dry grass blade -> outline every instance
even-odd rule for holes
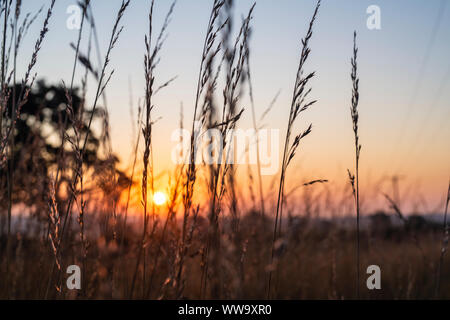
[[[197,120],[201,96],[205,89],[211,88],[210,83],[215,83],[216,79],[211,71],[213,61],[220,50],[221,44],[216,46],[217,38],[221,29],[226,25],[227,21],[216,28],[216,23],[219,17],[220,12],[225,3],[223,0],[214,0],[208,23],[206,35],[204,41],[201,60],[199,69],[194,107],[194,111],[191,131],[189,155],[189,161],[184,184],[183,199],[184,212],[182,226],[182,234],[178,244],[178,249],[180,258],[177,263],[177,269],[175,273],[175,281],[177,296],[181,296],[183,291],[182,280],[182,276],[187,249],[188,221],[191,214],[193,198],[194,188],[197,173],[196,166],[197,142],[195,140],[198,135],[200,129],[195,126]],[[204,122],[204,114],[202,109],[202,122]],[[202,108],[204,109],[204,102]],[[208,96],[208,92],[205,94]]]
[[[424,252],[421,246],[418,238],[416,232],[415,234],[414,230],[410,231],[409,228],[409,222],[408,218],[406,218],[395,201],[386,194],[383,194],[389,204],[391,209],[395,212],[398,217],[402,222],[406,232],[409,233],[415,245],[422,255],[424,258]]]
[[[7,164],[7,183],[8,205],[8,235],[6,247],[7,274],[9,280],[9,263],[11,238],[11,224],[13,200],[14,180],[14,162],[15,138],[13,134],[16,128],[16,123],[20,116],[22,107],[27,103],[29,94],[34,82],[36,75],[31,76],[37,61],[38,54],[48,30],[48,25],[51,18],[55,0],[53,0],[50,5],[39,36],[35,44],[33,52],[20,87],[20,92],[18,96],[16,94],[16,89],[17,59],[20,43],[29,27],[34,21],[36,16],[28,22],[29,15],[26,16],[21,27],[18,27],[18,21],[20,16],[22,1],[16,1],[14,18],[11,24],[12,33],[11,46],[14,41],[14,62],[13,69],[9,78],[5,81],[7,69],[8,61],[5,57],[5,53],[6,49],[5,45],[7,29],[7,19],[13,3],[4,1],[2,11],[5,18],[5,28],[3,32],[2,61],[2,83],[0,105],[0,165]],[[10,124],[3,135],[3,113],[7,111],[7,107],[10,94],[5,87],[10,83],[11,75],[13,80],[12,97],[12,107],[10,113]],[[10,153],[8,157],[4,152],[8,146]],[[8,279],[7,284],[9,296],[9,281]]]
[[[218,153],[218,163],[209,164],[210,179],[208,183],[210,196],[209,213],[209,225],[204,259],[202,263],[201,298],[206,295],[210,264],[213,274],[220,275],[221,253],[219,215],[222,210],[222,200],[226,192],[230,197],[230,211],[234,246],[240,247],[240,239],[236,237],[239,219],[234,178],[234,166],[229,160],[231,150],[226,148],[231,142],[229,132],[234,129],[242,115],[243,109],[238,108],[238,103],[242,94],[242,89],[246,74],[245,68],[248,55],[248,44],[250,32],[250,23],[255,4],[251,7],[240,28],[234,44],[230,44],[232,19],[232,1],[227,1],[226,6],[226,19],[224,23],[219,25],[218,29],[222,31],[222,42],[224,49],[223,57],[214,74],[212,68],[214,55],[209,59],[207,71],[210,73],[205,101],[202,108],[202,114],[208,135],[211,129],[219,129],[221,136],[222,149]],[[220,114],[214,98],[218,75],[221,71],[222,63],[225,67],[225,83],[222,93],[223,97],[222,114]],[[211,295],[215,298],[220,298],[222,291],[222,276],[217,276],[211,282]],[[211,135],[207,138],[213,139]]]
[[[61,223],[61,218],[57,206],[55,193],[56,181],[52,179],[49,184],[49,197],[48,201],[49,211],[48,213],[49,225],[48,237],[50,241],[51,245],[52,253],[54,257],[54,262],[59,271],[61,269],[61,265],[60,256],[57,249],[59,246],[60,241],[59,234],[59,230]],[[56,286],[57,291],[61,290],[57,284]]]
[[[142,238],[130,291],[130,297],[133,297],[134,290],[142,252],[145,248],[148,224],[148,177],[150,174],[151,180],[151,194],[153,199],[154,190],[153,181],[154,177],[153,170],[153,162],[149,168],[152,139],[152,123],[151,112],[153,108],[152,99],[155,93],[161,89],[169,85],[174,79],[174,77],[155,90],[154,85],[155,76],[154,73],[159,60],[159,53],[162,47],[166,37],[166,31],[171,19],[176,1],[172,3],[167,14],[159,34],[154,45],[152,44],[153,22],[153,16],[154,0],[150,4],[149,23],[149,29],[148,33],[145,37],[145,41],[146,51],[144,59],[145,79],[146,86],[145,97],[145,120],[142,132],[144,140],[144,150],[143,161],[144,165],[142,179],[142,200],[144,221]],[[144,293],[146,296],[150,293],[153,276],[152,274],[150,277],[148,292],[146,289],[146,282],[144,285]],[[155,212],[154,203],[152,200],[152,211],[153,223],[155,227]],[[145,256],[144,258],[144,282],[145,282]]]
[[[48,31],[48,25],[53,12],[54,5],[56,0],[52,0],[45,19],[39,36],[34,46],[34,49],[24,77],[21,84],[21,91],[19,95],[19,99],[13,103],[14,109],[14,114],[12,118],[12,122],[4,136],[0,141],[0,155],[2,155],[4,150],[7,146],[7,142],[10,138],[11,134],[14,129],[15,125],[14,119],[20,116],[21,107],[26,103],[29,94],[32,86],[33,86],[36,75],[31,75],[37,62],[38,55],[41,48],[46,35]],[[15,68],[13,72],[15,75]],[[13,95],[13,96],[15,100],[15,95]]]
[[[290,108],[288,124],[285,140],[280,179],[278,191],[277,203],[275,220],[273,234],[270,265],[274,263],[275,245],[281,234],[284,197],[284,187],[286,171],[289,164],[293,158],[301,140],[311,132],[312,125],[309,126],[308,129],[296,136],[293,143],[291,145],[291,137],[294,124],[300,113],[306,110],[317,101],[305,102],[305,100],[311,91],[308,87],[309,80],[314,77],[315,73],[313,72],[304,76],[304,66],[308,58],[311,51],[309,43],[313,33],[313,26],[317,16],[321,4],[321,0],[318,0],[305,37],[302,41],[302,47],[299,64],[297,71],[292,100]],[[272,276],[272,270],[270,270],[268,275],[267,292],[267,298],[271,298]]]
[[[252,117],[253,127],[255,131],[256,141],[257,166],[258,181],[259,191],[261,216],[264,218],[265,216],[265,212],[264,197],[262,177],[261,170],[260,147],[259,142],[259,128],[256,119],[255,105],[254,101],[253,90],[250,68],[250,55],[249,53],[250,51],[247,47],[247,62],[246,60],[247,68],[247,78],[249,89],[249,94],[251,105]],[[271,108],[274,104],[274,101],[266,111],[262,114],[261,119],[269,112]],[[250,169],[249,170],[249,175],[253,181]],[[251,188],[252,194],[253,199],[253,192]]]
[[[111,52],[117,42],[123,28],[124,27],[119,27],[120,22],[131,0],[122,0],[112,31],[107,52],[105,58],[105,60],[99,80],[95,97],[93,104],[91,113],[87,127],[87,133],[84,140],[81,145],[81,154],[84,155],[89,137],[89,133],[100,96],[106,85],[104,80],[105,78],[107,66],[108,66]],[[67,222],[71,214],[74,198],[71,194],[69,198],[62,228],[60,233],[60,243],[58,247],[58,252],[60,252],[63,243]],[[49,281],[45,295],[47,297],[53,277],[54,264],[50,274]],[[73,180],[72,184],[77,186],[79,175],[75,174]],[[75,170],[76,173],[80,170]]]
[[[352,72],[351,70],[352,89],[351,114],[355,143],[355,176],[351,175],[350,171],[348,171],[349,176],[352,186],[356,209],[357,241],[357,257],[356,261],[357,279],[357,296],[359,299],[360,293],[360,206],[359,183],[360,185],[359,176],[359,163],[361,147],[359,142],[358,127],[359,113],[358,115],[359,92],[359,79],[357,75],[357,54],[358,50],[356,44],[356,32],[355,30],[353,40],[353,56],[351,59]]]
[[[407,219],[406,219],[396,203],[395,202],[395,201],[386,194],[383,194],[386,199],[389,203],[390,204],[390,208],[394,210],[394,211],[397,215],[400,220],[405,224],[407,223]]]
[[[73,106],[73,99],[63,81],[63,85],[67,102],[67,117],[73,125],[72,124],[73,132],[73,136],[70,136],[66,131],[64,140],[68,141],[72,148],[74,159],[74,174],[79,176],[79,190],[77,184],[73,184],[69,185],[69,189],[73,197],[78,209],[78,219],[77,219],[80,229],[79,236],[80,234],[82,264],[83,266],[83,281],[85,281],[86,262],[87,254],[87,244],[85,232],[85,217],[86,205],[84,187],[83,160],[83,154],[81,148],[81,142],[82,138],[81,133],[83,129],[83,116],[84,110],[82,106],[79,108],[78,112],[75,112]],[[82,287],[82,295],[85,296],[85,284]],[[72,179],[72,183],[76,182]],[[76,200],[80,197],[79,201]]]
[[[317,180],[313,180],[303,184],[303,186],[308,186],[319,183],[319,184],[323,183],[327,183],[329,181],[325,179],[319,179]]]

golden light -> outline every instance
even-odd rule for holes
[[[155,192],[155,194],[153,196],[153,201],[155,205],[160,206],[166,203],[167,199],[166,194],[162,192]]]

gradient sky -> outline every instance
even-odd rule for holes
[[[319,102],[302,116],[298,124],[299,130],[313,122],[313,132],[304,142],[291,170],[288,183],[293,186],[309,179],[326,178],[336,185],[347,184],[347,168],[354,168],[353,135],[349,108],[351,95],[350,64],[353,30],[358,31],[360,91],[360,123],[362,188],[379,183],[380,191],[391,192],[388,177],[394,174],[404,175],[401,185],[406,198],[407,189],[411,207],[422,201],[431,210],[442,204],[450,173],[450,104],[450,4],[443,0],[377,0],[324,0],[314,30],[311,46],[312,51],[305,71],[316,71],[317,75],[311,83],[313,88],[311,96]],[[300,49],[300,40],[304,35],[315,4],[313,0],[258,0],[254,13],[251,47],[251,65],[257,112],[259,116],[280,89],[281,93],[274,108],[264,122],[268,128],[285,130]],[[212,1],[202,0],[179,0],[169,27],[169,36],[162,51],[162,59],[157,71],[156,82],[161,83],[177,75],[177,80],[156,97],[154,116],[163,118],[154,127],[155,170],[160,171],[170,169],[171,134],[178,126],[180,102],[184,105],[185,123],[191,120],[202,45]],[[129,84],[131,80],[134,103],[144,95],[144,76],[143,72],[144,38],[148,23],[147,18],[150,1],[133,0],[122,21],[125,27],[117,46],[112,53],[110,66],[116,70],[107,90],[114,148],[122,160],[127,161],[132,150],[131,144],[132,134],[129,107]],[[77,40],[77,30],[66,29],[67,7],[76,1],[58,0],[52,20],[37,64],[38,77],[53,83],[70,80],[74,53],[68,44]],[[120,0],[93,0],[93,9],[98,29],[102,53],[105,52]],[[25,39],[19,60],[22,74],[43,19],[43,14]],[[381,8],[381,30],[370,30],[366,27],[367,7],[374,4]],[[155,7],[155,26],[158,31],[171,2],[167,0],[157,0]],[[48,5],[49,1],[40,0],[24,1],[24,12],[34,12],[43,4]],[[240,0],[234,11],[238,20],[248,9],[253,1]],[[241,128],[252,128],[248,99],[243,99],[243,105],[248,108],[240,124]],[[86,41],[82,44],[83,52],[87,45]],[[79,71],[77,80],[83,75]]]

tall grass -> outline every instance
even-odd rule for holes
[[[358,114],[359,92],[359,79],[357,75],[357,54],[358,50],[356,44],[356,30],[353,37],[353,56],[351,60],[352,71],[351,72],[352,88],[351,113],[351,117],[353,126],[355,149],[355,176],[348,171],[350,181],[352,186],[356,210],[356,223],[357,245],[356,260],[357,282],[357,297],[360,298],[360,204],[359,181],[359,163],[361,147],[359,140],[358,130],[359,112]]]
[[[267,297],[271,298],[272,282],[272,271],[274,267],[276,246],[280,245],[278,241],[281,236],[282,228],[282,219],[286,171],[298,148],[302,139],[311,133],[312,124],[304,131],[295,136],[294,140],[291,144],[291,139],[293,127],[299,115],[306,110],[316,102],[316,100],[305,102],[311,90],[308,86],[309,81],[315,76],[314,72],[304,75],[304,67],[311,51],[309,43],[313,33],[313,26],[317,16],[322,1],[318,0],[305,37],[302,41],[302,47],[299,65],[297,71],[287,126],[287,130],[285,138],[283,155],[282,159],[280,180],[279,184],[276,209],[276,213],[273,232],[270,266],[270,270],[268,276]],[[278,263],[275,269],[278,270]]]
[[[149,21],[149,29],[148,33],[145,37],[146,54],[144,59],[145,81],[146,85],[145,96],[145,120],[142,132],[144,140],[144,149],[143,162],[144,164],[142,180],[142,196],[143,214],[144,218],[142,240],[139,249],[138,257],[130,291],[130,296],[132,298],[141,257],[147,242],[148,214],[148,176],[151,175],[151,197],[153,198],[154,192],[153,177],[154,179],[153,167],[153,163],[149,166],[149,162],[151,150],[152,138],[152,123],[151,113],[153,107],[152,99],[155,91],[154,84],[155,77],[154,73],[159,57],[158,55],[161,49],[165,39],[166,30],[168,26],[176,2],[174,1],[170,7],[160,32],[153,46],[152,42],[153,22],[153,13],[154,1],[152,1],[150,6]],[[156,228],[154,201],[152,199],[152,215],[153,229]],[[146,289],[145,276],[146,272],[145,265],[145,255],[143,272],[144,276],[144,294],[147,295]],[[149,286],[148,290],[152,289]],[[154,230],[150,233],[153,234]]]
[[[215,81],[211,72],[212,64],[221,47],[216,45],[220,30],[225,25],[216,26],[221,10],[226,1],[218,0],[214,0],[209,19],[202,52],[195,97],[193,117],[191,131],[189,155],[189,160],[184,185],[183,200],[184,212],[182,226],[182,232],[180,240],[178,244],[179,258],[177,262],[177,267],[175,285],[179,296],[181,296],[183,291],[182,274],[187,253],[188,223],[189,217],[195,217],[198,212],[198,208],[194,208],[193,213],[191,212],[193,203],[194,186],[197,178],[196,161],[198,147],[196,139],[201,128],[196,128],[196,122],[198,119],[198,115],[202,94],[208,94],[212,87],[207,85]],[[204,125],[206,118],[202,116],[202,125]],[[205,106],[207,101],[205,97]]]
[[[86,16],[87,9],[90,4],[90,0],[84,0],[81,5],[82,9],[82,14],[76,47],[75,50],[75,55],[73,64],[70,84],[69,93],[71,96],[73,93],[74,81],[76,72],[77,64],[79,57],[79,52],[83,29]],[[64,134],[67,129],[68,122],[68,117],[65,117],[64,124],[62,128],[61,141],[60,152],[57,170],[56,175],[56,181],[60,180],[59,179],[60,171],[64,169],[63,167],[64,163],[64,153],[65,151],[64,144],[66,140],[64,138]]]
[[[36,204],[35,215],[26,220],[26,232],[13,228],[11,214],[16,186],[12,172],[15,120],[26,102],[35,78],[33,74],[55,1],[52,1],[22,84],[16,88],[9,85],[14,79],[17,53],[29,27],[38,15],[21,17],[20,1],[2,0],[1,20],[3,25],[0,111],[0,169],[7,166],[8,180],[5,212],[7,233],[1,225],[0,244],[2,260],[0,268],[6,267],[6,282],[0,282],[0,295],[7,298],[104,299],[128,298],[159,299],[300,298],[345,299],[354,297],[354,275],[347,270],[354,262],[354,229],[343,226],[345,219],[315,219],[323,210],[338,215],[356,206],[356,244],[357,298],[421,298],[435,296],[450,297],[448,270],[444,269],[448,239],[447,211],[450,198],[450,184],[447,195],[443,231],[430,223],[419,229],[414,229],[410,221],[387,195],[388,202],[403,224],[400,228],[390,222],[381,228],[371,220],[366,227],[361,227],[359,177],[360,142],[359,137],[359,85],[357,61],[356,31],[353,38],[351,116],[355,141],[355,175],[348,171],[354,198],[346,192],[340,201],[333,201],[330,189],[316,192],[315,185],[329,182],[323,178],[301,183],[291,189],[287,188],[290,169],[302,142],[312,131],[312,124],[297,133],[296,125],[302,113],[317,101],[310,99],[310,84],[316,73],[306,72],[311,40],[321,1],[317,2],[305,36],[301,42],[301,49],[289,112],[280,175],[273,180],[271,192],[264,194],[257,140],[259,205],[255,199],[250,211],[240,196],[241,181],[238,168],[227,160],[236,155],[228,149],[234,143],[231,132],[237,128],[243,115],[247,87],[251,108],[251,119],[257,138],[260,126],[256,118],[257,106],[252,87],[249,57],[255,3],[250,7],[239,24],[234,25],[234,0],[214,0],[208,21],[194,95],[193,118],[186,164],[179,165],[166,174],[168,200],[165,206],[156,207],[152,197],[159,178],[152,158],[160,155],[153,147],[155,122],[154,111],[157,93],[168,86],[175,78],[157,85],[157,68],[176,2],[171,3],[158,34],[154,31],[155,1],[149,1],[148,26],[145,35],[143,107],[138,102],[138,112],[131,157],[131,179],[125,181],[123,203],[119,202],[120,189],[109,132],[110,128],[105,91],[113,74],[109,69],[111,56],[122,30],[121,23],[131,1],[122,0],[114,21],[105,56],[101,58],[91,1],[80,1],[83,16],[73,49],[75,53],[69,87],[63,82],[65,117],[56,130],[61,132],[55,156],[56,161],[45,180],[43,208]],[[360,290],[360,266],[364,259],[376,260],[383,265],[383,294]],[[104,100],[99,145],[107,160],[96,159],[92,174],[88,155],[95,114],[102,111],[99,104]],[[82,290],[78,292],[67,290],[63,281],[67,264],[82,265]],[[198,136],[206,135],[211,143],[217,142],[211,130],[219,132],[223,151],[213,155],[213,159],[198,159],[198,151],[205,151],[205,145],[199,145]],[[77,110],[75,77],[80,66],[84,68],[81,103]],[[96,82],[93,101],[87,110],[87,75],[92,75]],[[90,26],[87,55],[82,53],[83,31]],[[98,66],[90,62],[91,45],[97,46]],[[435,255],[436,239],[442,237],[440,256]],[[265,117],[274,104],[275,98],[260,118]],[[131,207],[141,214],[131,217]],[[360,243],[367,245],[368,249],[361,252]],[[437,266],[423,261],[440,261]],[[135,197],[141,206],[132,206]],[[184,127],[181,109],[180,128]],[[408,268],[400,267],[407,260]],[[11,56],[12,68],[7,67]],[[303,198],[298,192],[304,188]]]
[[[91,114],[88,121],[87,132],[84,138],[81,142],[81,150],[80,152],[82,156],[84,155],[89,138],[89,131],[91,127],[94,115],[97,108],[98,101],[110,80],[114,71],[107,74],[107,66],[109,65],[111,52],[116,44],[122,31],[123,27],[120,27],[120,22],[131,0],[123,0],[117,14],[111,34],[107,51],[102,69],[100,74],[97,88],[92,108]],[[60,241],[57,250],[58,254],[61,251],[67,226],[67,223],[70,219],[72,211],[72,206],[75,199],[73,194],[70,194],[64,219],[60,234]],[[53,279],[55,264],[53,264],[50,274],[49,280],[45,295],[45,298],[47,298]],[[80,168],[75,168],[72,180],[72,185],[78,185]],[[60,269],[56,276],[56,280],[60,278]],[[82,163],[78,163],[79,167],[83,165]]]
[[[1,103],[0,112],[2,115],[0,119],[0,158],[6,158],[6,161],[0,161],[0,165],[7,164],[7,183],[8,205],[7,221],[8,228],[6,261],[8,296],[9,294],[9,266],[11,238],[11,218],[13,203],[14,179],[14,163],[15,141],[14,133],[16,124],[16,120],[20,117],[22,107],[26,104],[29,93],[33,85],[36,75],[31,75],[37,62],[38,55],[48,30],[48,26],[55,2],[55,0],[51,2],[39,36],[35,43],[34,49],[23,79],[21,83],[19,95],[16,94],[17,57],[20,44],[28,29],[34,21],[36,16],[28,23],[29,15],[26,16],[21,27],[18,26],[21,10],[21,1],[15,1],[14,19],[11,25],[11,44],[14,44],[13,57],[13,68],[7,80],[5,78],[8,71],[8,65],[10,50],[6,54],[6,42],[8,27],[7,21],[12,7],[12,1],[3,1],[2,12],[4,16],[4,25],[2,45],[2,76]],[[3,114],[8,111],[8,101],[12,97],[10,116],[10,123],[6,130],[5,134],[3,134]],[[6,88],[13,78],[13,89],[10,90]],[[9,147],[9,156],[5,151]]]
[[[221,264],[221,255],[220,228],[219,221],[223,206],[222,200],[226,192],[230,197],[230,213],[232,221],[232,232],[236,235],[238,226],[237,205],[234,177],[234,170],[232,161],[228,161],[230,156],[227,146],[233,143],[230,133],[236,126],[244,110],[239,105],[239,100],[242,94],[241,84],[245,81],[245,69],[249,36],[250,22],[254,6],[251,7],[240,28],[235,40],[231,43],[232,21],[232,15],[231,11],[232,1],[226,2],[227,20],[219,27],[222,32],[223,58],[216,71],[210,70],[212,74],[208,87],[206,99],[207,103],[203,105],[202,114],[206,119],[205,128],[209,134],[212,129],[219,129],[222,148],[225,152],[219,151],[217,156],[218,162],[214,161],[209,164],[209,192],[210,196],[209,213],[209,224],[203,264],[203,271],[201,285],[201,297],[206,294],[210,265],[212,274],[219,275]],[[214,99],[214,92],[217,85],[217,79],[222,67],[222,62],[225,69],[225,82],[223,90],[223,102],[221,112]],[[215,276],[211,282],[211,294],[215,297],[221,297],[223,284],[221,276]],[[234,236],[235,245],[239,248],[239,240]],[[218,137],[208,136],[212,141]]]

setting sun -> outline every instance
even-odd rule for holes
[[[167,199],[166,194],[162,192],[156,192],[153,197],[153,200],[156,205],[160,206],[166,203]]]

